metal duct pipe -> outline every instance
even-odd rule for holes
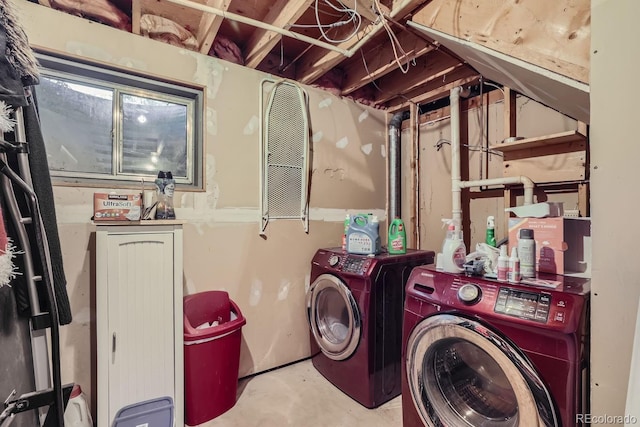
[[[401,206],[400,159],[401,155],[400,148],[400,135],[403,113],[395,113],[389,123],[389,193],[389,222],[395,218],[401,216],[400,210]]]

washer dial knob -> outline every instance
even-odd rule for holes
[[[481,291],[479,287],[474,284],[468,283],[461,286],[458,290],[458,297],[463,303],[468,304],[473,304],[477,303],[480,299],[481,295]]]
[[[340,259],[337,255],[331,255],[328,261],[330,266],[333,267],[334,267],[339,263]]]

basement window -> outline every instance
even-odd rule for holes
[[[55,183],[72,183],[126,186],[139,184],[141,180],[152,181],[159,171],[171,171],[177,184],[185,188],[201,189],[203,185],[202,172],[202,118],[203,90],[125,73],[120,71],[52,56],[37,55],[42,68],[40,84],[35,87],[35,98],[48,157],[49,169]]]

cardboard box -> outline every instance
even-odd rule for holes
[[[540,272],[587,277],[591,277],[591,228],[590,218],[572,218],[557,217],[553,218],[509,218],[509,254],[512,247],[517,246],[519,230],[523,228],[533,229],[536,245],[536,269]]]
[[[94,193],[94,221],[137,221],[141,219],[142,203],[142,198],[140,194],[125,194],[103,193]]]

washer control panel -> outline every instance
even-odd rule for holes
[[[546,323],[548,319],[551,305],[551,295],[524,291],[505,287],[501,287],[496,302],[494,309],[496,313],[501,313],[516,317],[539,322]]]

